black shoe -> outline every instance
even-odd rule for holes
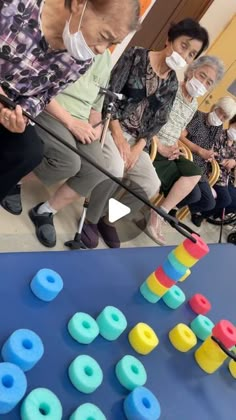
[[[44,203],[40,203],[29,211],[29,216],[31,220],[34,224],[36,229],[35,231],[37,237],[41,244],[42,244],[47,247],[51,248],[55,246],[56,244],[56,232],[53,221],[53,215],[52,213],[48,213],[38,214],[37,212],[38,208]]]
[[[176,218],[176,216],[178,211],[179,210],[175,208],[171,210],[170,209],[169,215],[170,215],[175,218]]]
[[[21,193],[21,186],[22,185],[18,184],[12,188],[9,192],[7,196],[2,200],[1,205],[5,210],[14,215],[20,215],[22,212]]]
[[[200,227],[202,222],[204,219],[205,218],[201,215],[197,214],[192,214],[191,217],[191,221],[195,226]]]

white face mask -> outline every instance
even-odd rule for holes
[[[230,127],[227,131],[227,134],[229,139],[235,141],[236,143],[236,128],[231,127],[231,129]]]
[[[188,92],[190,96],[194,98],[198,97],[203,96],[207,93],[207,89],[206,88],[197,78],[193,76],[189,81],[188,79],[185,85]]]
[[[187,63],[178,52],[174,51],[173,51],[171,55],[166,57],[166,59],[165,60],[168,67],[175,71],[183,69],[187,64]]]
[[[70,17],[69,21],[66,22],[62,37],[63,37],[63,41],[67,51],[72,56],[76,59],[79,60],[84,61],[89,59],[93,59],[95,56],[94,52],[90,49],[86,42],[80,29],[83,16],[87,5],[87,1],[86,1],[82,12],[79,24],[78,30],[76,33],[72,34],[71,35],[69,27],[72,14]]]
[[[219,126],[223,124],[219,117],[217,115],[215,111],[213,111],[208,114],[208,120],[210,125],[215,126]]]

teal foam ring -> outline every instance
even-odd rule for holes
[[[168,257],[167,257],[172,266],[178,271],[184,274],[181,275],[184,275],[186,271],[188,268],[188,267],[179,262],[175,255],[173,251],[170,253],[169,253]]]
[[[30,392],[24,400],[21,406],[21,420],[61,420],[62,418],[63,412],[61,403],[57,396],[50,390],[46,388],[36,388]]]
[[[148,302],[153,303],[153,304],[158,302],[161,298],[161,297],[155,294],[150,290],[146,281],[140,286],[140,292],[142,295]]]
[[[184,303],[186,299],[186,297],[184,293],[178,286],[174,285],[166,292],[162,299],[168,307],[172,309],[176,309]]]
[[[211,335],[212,331],[213,328],[215,324],[207,317],[203,315],[199,314],[197,317],[196,316],[192,322],[191,321],[190,327],[195,334],[200,340],[204,341]]]
[[[147,380],[147,376],[146,371],[142,363],[135,357],[130,355],[125,355],[117,364],[115,370],[117,378],[121,384],[126,388],[131,391],[138,386],[143,386]]]
[[[89,403],[85,403],[78,407],[75,411],[69,418],[69,420],[107,420],[105,416],[102,412],[96,405]]]
[[[71,381],[75,388],[80,391],[87,394],[93,393],[101,384],[103,380],[103,373],[101,368],[95,359],[87,355],[80,355],[72,361],[69,367],[68,373]]]
[[[88,344],[92,343],[99,333],[99,328],[97,323],[89,314],[81,312],[78,312],[73,315],[68,324],[68,330],[71,336],[78,342],[82,344]]]
[[[117,308],[112,306],[108,306],[103,309],[103,310],[98,316],[96,320],[98,324],[99,328],[99,331],[103,338],[104,338],[110,341],[114,341],[115,340],[123,333],[127,326],[127,322],[126,318],[122,312]]]

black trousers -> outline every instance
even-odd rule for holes
[[[41,140],[37,135],[33,126],[28,125],[23,133],[12,133],[0,124],[0,203],[7,194],[21,179],[23,177],[33,170],[41,161],[43,157],[43,144]]]
[[[205,182],[199,182],[188,196],[187,195],[184,199],[178,206],[180,208],[184,206],[188,205],[190,210],[192,214],[200,212],[201,213],[207,211],[209,211],[215,208],[216,202],[213,196],[209,183],[204,181]]]

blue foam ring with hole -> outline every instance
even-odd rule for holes
[[[149,288],[146,281],[140,286],[140,292],[142,295],[148,302],[153,303],[153,304],[158,302],[161,298],[161,297],[153,293]]]
[[[105,416],[102,412],[96,405],[89,403],[85,403],[78,407],[72,415],[70,416],[69,420],[90,420],[88,419],[95,420],[107,420]]]
[[[146,371],[142,363],[135,357],[130,355],[125,355],[117,364],[115,370],[117,378],[121,384],[127,389],[131,391],[137,387],[145,384],[147,380],[147,376]]]
[[[32,280],[30,286],[33,293],[41,300],[48,302],[54,300],[63,288],[63,281],[60,275],[56,271],[49,269],[45,268],[40,270],[39,270]]]
[[[92,343],[99,333],[99,328],[96,321],[89,314],[81,312],[77,312],[79,313],[74,314],[72,318],[70,320],[68,324],[68,330],[71,336],[78,342],[82,344],[88,344]]]
[[[168,258],[167,261],[166,259],[162,265],[162,267],[166,275],[172,280],[176,282],[186,273],[187,269],[187,267],[184,272],[181,270],[177,270],[170,262]]]
[[[45,419],[50,420],[61,420],[62,418],[63,412],[61,403],[57,396],[50,390],[46,388],[36,388],[30,392],[24,400],[21,406],[21,412],[20,412],[22,420],[41,420]]]
[[[3,360],[7,362],[13,363],[20,367],[24,372],[29,371],[40,360],[44,353],[44,347],[41,338],[34,332],[30,330],[26,329],[19,329],[12,333],[3,346],[1,352]]]
[[[124,401],[124,410],[127,420],[159,420],[161,412],[160,403],[151,391],[144,387],[137,387],[128,395]]]
[[[108,306],[103,309],[103,310],[98,316],[96,320],[98,324],[100,333],[104,338],[110,341],[114,341],[115,340],[123,333],[127,326],[127,322],[126,318],[122,312],[117,308],[112,306]]]
[[[190,327],[195,334],[200,340],[204,341],[211,335],[212,331],[213,328],[215,324],[207,317],[203,315],[200,314],[191,322]]]
[[[184,274],[181,275],[183,276],[188,268],[188,267],[179,262],[179,261],[176,257],[173,251],[171,252],[170,252],[167,258],[173,267],[178,271]]]
[[[186,299],[186,297],[184,293],[178,286],[175,285],[171,287],[162,298],[164,302],[168,307],[172,309],[176,309],[184,303]]]
[[[68,373],[71,381],[75,388],[80,391],[87,394],[93,393],[101,384],[103,380],[103,373],[101,368],[95,359],[87,355],[80,355],[73,360],[69,367]]]
[[[27,388],[27,380],[25,375],[23,371],[17,366],[11,363],[4,362],[0,364],[0,414],[5,414],[10,412],[19,402],[24,396]]]

